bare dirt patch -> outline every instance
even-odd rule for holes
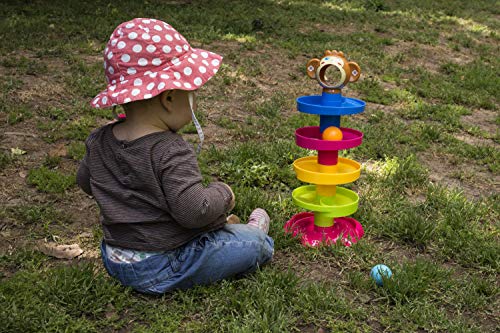
[[[37,64],[38,68],[34,68],[32,72],[21,68],[0,66],[0,73],[21,81],[20,87],[10,94],[10,98],[16,102],[29,105],[36,109],[46,106],[55,107],[62,106],[61,101],[68,99],[68,92],[63,81],[63,73],[68,72],[68,66],[63,59],[54,57],[38,57],[32,52],[25,51],[21,54],[11,54],[6,56],[0,57],[0,63],[12,58],[17,59],[23,57]]]
[[[455,137],[455,138],[468,144],[476,146],[488,146],[495,147],[498,149],[500,145],[495,142],[491,139],[482,138],[470,135],[471,134],[463,133],[459,133],[453,136]]]
[[[53,81],[38,77],[33,77],[31,78],[23,78],[23,89],[17,92],[18,100],[22,103],[31,104],[36,107],[41,107],[44,103],[48,103],[53,107],[60,105],[59,101],[66,99],[67,94],[63,85]]]
[[[398,40],[395,44],[387,46],[384,48],[386,52],[394,57],[400,56],[402,60],[398,64],[406,69],[421,67],[433,73],[437,73],[441,65],[448,62],[451,62],[459,64],[465,64],[471,62],[474,56],[469,51],[465,52],[455,52],[446,46],[446,41],[443,41],[436,45],[431,45],[419,44],[415,42],[410,42]]]
[[[467,125],[468,124],[478,126],[482,130],[488,133],[492,137],[498,134],[499,127],[496,123],[496,118],[498,115],[498,111],[482,109],[473,110],[472,115],[467,115],[462,117],[462,122]]]
[[[429,168],[429,177],[431,181],[442,184],[446,186],[463,192],[468,198],[479,198],[487,194],[491,194],[500,190],[500,177],[484,169],[469,163],[459,163],[454,155],[444,154],[440,154],[430,151],[426,151],[418,154],[418,158],[423,162],[425,166]]]

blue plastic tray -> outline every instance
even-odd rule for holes
[[[321,95],[314,95],[310,96],[302,96],[297,99],[297,107],[298,111],[311,114],[326,115],[332,116],[339,115],[337,116],[355,114],[363,112],[366,105],[364,101],[352,98],[342,97],[342,102],[338,106],[326,105],[321,104],[323,99]]]

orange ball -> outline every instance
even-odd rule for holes
[[[343,135],[341,130],[338,127],[334,126],[330,126],[324,130],[322,134],[322,138],[323,140],[332,141],[339,141],[343,139]]]

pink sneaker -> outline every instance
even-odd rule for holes
[[[269,216],[265,210],[260,208],[257,208],[250,214],[248,222],[249,225],[252,225],[260,229],[266,233],[267,234],[269,230],[270,221],[270,217]]]

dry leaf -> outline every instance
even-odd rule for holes
[[[83,250],[77,244],[65,245],[58,245],[55,243],[51,243],[39,242],[38,247],[39,251],[49,256],[52,256],[61,259],[72,259],[82,254]]]
[[[17,147],[15,148],[11,148],[11,154],[14,155],[22,155],[26,154],[26,151],[23,150]]]

